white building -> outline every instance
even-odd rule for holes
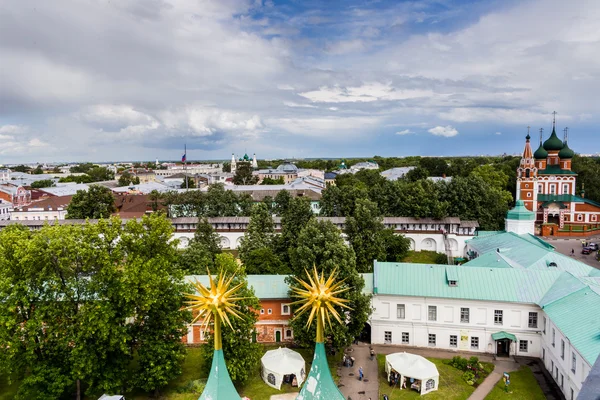
[[[67,208],[73,196],[71,195],[64,196],[53,196],[26,206],[20,207],[15,207],[10,218],[15,221],[45,221],[64,220],[67,213]]]
[[[12,211],[13,211],[13,207],[12,203],[5,201],[0,199],[0,220],[10,220]]]
[[[472,260],[460,266],[449,266],[375,262],[373,277],[373,313],[370,319],[372,343],[427,347],[495,354],[499,356],[526,356],[540,358],[568,400],[576,398],[588,373],[600,353],[600,319],[595,317],[600,309],[600,270],[594,268],[554,251],[553,247],[529,233],[521,234],[510,232],[483,232],[467,242],[467,252]],[[520,204],[507,215],[507,226],[519,230],[526,224],[514,224],[512,220],[523,205]],[[526,218],[527,224],[533,225],[534,219]]]
[[[353,173],[359,172],[358,171],[366,169],[367,170],[375,170],[379,169],[379,165],[376,162],[372,161],[369,161],[365,162],[360,162],[351,166],[349,170]]]

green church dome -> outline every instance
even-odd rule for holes
[[[544,148],[540,142],[540,145],[538,149],[534,152],[534,158],[539,160],[544,159],[546,159],[548,155],[548,153]]]
[[[569,159],[573,158],[574,154],[575,154],[573,150],[569,148],[567,143],[565,140],[563,148],[560,151],[558,155],[560,159]]]
[[[552,151],[561,150],[563,147],[563,142],[559,139],[557,135],[556,134],[555,129],[553,126],[553,130],[550,136],[543,144],[544,149],[548,151]]]

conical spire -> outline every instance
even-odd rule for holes
[[[529,126],[528,128],[528,133],[526,137],[526,142],[522,157],[524,159],[532,159],[533,157],[533,153],[530,144],[530,138],[531,138],[529,134]]]

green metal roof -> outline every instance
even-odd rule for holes
[[[314,356],[310,371],[296,400],[345,400],[345,396],[341,393],[332,378],[325,351],[324,343],[316,343]]]
[[[548,165],[547,164],[546,169],[540,170],[538,170],[538,175],[577,175],[576,173],[570,170],[561,169],[559,165]]]
[[[210,373],[204,390],[198,400],[241,400],[232,382],[227,370],[223,354],[223,350],[215,350],[213,354],[213,358]]]
[[[543,308],[546,313],[552,321],[590,365],[594,364],[600,353],[600,315],[597,310],[600,310],[600,295],[590,288],[586,287],[556,301]]]
[[[540,300],[539,304],[542,308],[556,301],[561,299],[566,296],[585,287],[585,284],[579,279],[575,277],[569,273],[564,273],[562,277],[555,282],[545,296]]]
[[[508,339],[513,341],[514,342],[518,341],[515,335],[504,331],[500,331],[492,334],[492,338],[493,340],[497,340]]]
[[[564,202],[562,203],[571,202],[575,202],[586,203],[600,208],[600,203],[594,201],[589,199],[574,195],[568,194],[555,195],[547,194],[538,194],[537,200],[548,203],[555,202]]]
[[[289,288],[285,281],[286,275],[248,275],[247,279],[249,286],[253,288],[257,298],[262,299],[285,299],[289,297],[288,294]],[[205,286],[209,284],[208,275],[189,275],[185,277],[187,282],[191,283],[197,280]]]
[[[535,221],[536,217],[535,213],[527,209],[523,200],[517,200],[514,208],[508,211],[506,218],[512,220],[526,220]]]
[[[550,136],[543,144],[544,149],[548,151],[557,150],[561,150],[563,146],[563,142],[559,139],[555,131],[555,127],[554,126],[552,132]]]
[[[561,272],[555,269],[542,271],[508,268],[469,268],[422,264],[375,262],[375,287],[378,295],[397,295],[499,301],[529,303],[537,303],[560,276]],[[458,286],[448,286],[447,273],[448,269],[457,275]]]

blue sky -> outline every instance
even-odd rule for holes
[[[0,164],[20,162],[178,159],[186,142],[189,159],[227,159],[231,154],[256,153],[259,158],[509,154],[521,152],[528,125],[537,141],[539,127],[551,132],[552,111],[556,110],[558,131],[568,125],[570,147],[580,153],[600,152],[597,136],[600,83],[600,3],[593,1],[320,1],[232,0],[210,1],[174,0],[56,0],[52,2],[24,1],[4,3],[0,9]]]

